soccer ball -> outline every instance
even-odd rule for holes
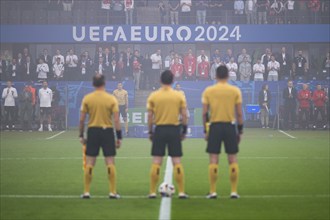
[[[160,184],[159,188],[159,192],[162,197],[170,197],[175,193],[175,189],[174,185],[166,183],[167,182],[162,182],[164,183]]]

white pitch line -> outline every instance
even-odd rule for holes
[[[280,130],[278,131],[289,137],[293,139],[297,139],[297,138],[287,133],[282,130]]]
[[[163,197],[161,201],[159,216],[159,220],[170,220],[171,218],[171,197]],[[164,181],[165,182],[169,184],[172,184],[173,172],[173,168],[171,156],[170,158],[168,155],[167,159],[165,172]]]
[[[46,138],[46,140],[52,139],[64,133],[65,132],[67,131],[62,131],[50,137]]]
[[[295,195],[291,194],[293,195],[240,195],[242,200],[243,199],[267,199],[288,198],[329,198],[330,196],[329,194],[317,194],[313,195],[309,194],[301,195],[302,194]],[[25,199],[80,199],[80,195],[0,195],[0,198]],[[149,198],[145,195],[122,195],[121,198],[124,199],[147,199]],[[192,195],[188,198],[193,199],[206,199],[204,195]],[[108,199],[108,196],[96,195],[92,195],[91,198],[94,199]],[[218,199],[229,199],[229,196],[223,196]],[[159,218],[162,220],[165,218]]]

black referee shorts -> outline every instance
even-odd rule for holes
[[[235,125],[231,123],[224,123],[221,122],[217,123],[212,123],[210,126],[207,145],[207,148],[206,152],[208,153],[215,154],[220,154],[221,152],[221,148],[222,142],[224,142],[225,152],[228,154],[235,154],[239,152],[238,145],[237,134]]]
[[[126,105],[119,105],[119,111],[120,115],[124,118],[127,118]]]
[[[182,154],[181,133],[180,126],[170,125],[164,125],[160,126],[156,126],[155,131],[153,137],[152,146],[152,150],[151,155],[154,156],[165,156],[166,148],[167,146],[168,150],[168,155],[172,157],[180,157],[184,154]]]
[[[113,128],[109,128],[89,127],[87,133],[87,142],[86,155],[89,156],[95,157],[99,155],[99,151],[101,147],[102,148],[104,157],[115,156],[116,154],[116,150],[114,133]]]

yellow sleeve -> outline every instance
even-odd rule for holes
[[[207,90],[205,90],[202,95],[202,104],[204,104],[208,105],[209,103],[208,95],[206,94],[208,94]]]
[[[112,99],[114,100],[114,105],[112,111],[114,113],[119,112],[119,106],[118,102],[116,98]]]
[[[238,104],[242,103],[242,97],[240,89],[237,88],[237,93],[236,104]]]
[[[152,95],[150,95],[147,100],[147,106],[146,106],[148,111],[154,111],[154,101],[153,103]]]
[[[81,107],[80,111],[86,113],[88,113],[88,106],[85,96],[82,101]]]

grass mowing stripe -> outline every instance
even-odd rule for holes
[[[287,133],[282,130],[280,130],[278,131],[285,135],[293,139],[295,139],[297,138]]]
[[[159,216],[159,220],[170,220],[171,218],[171,197],[163,197],[161,201]],[[164,181],[165,182],[169,184],[172,184],[173,172],[173,167],[171,159],[172,158],[168,156],[167,158],[165,174]]]
[[[46,138],[46,140],[49,140],[54,138],[64,133],[65,132],[67,131],[62,131],[52,136]]]

